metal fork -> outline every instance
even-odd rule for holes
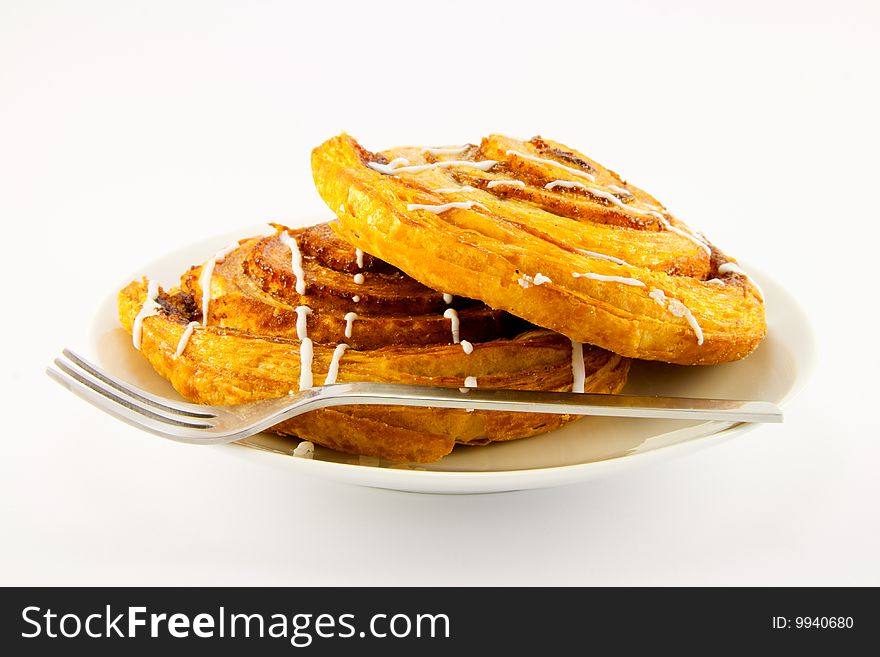
[[[307,389],[284,397],[239,405],[221,406],[197,405],[156,396],[115,377],[67,349],[46,372],[53,379],[98,408],[134,426],[168,439],[193,444],[223,444],[243,439],[288,419],[313,410],[332,406],[357,404],[432,407],[520,412],[696,420],[722,420],[730,422],[782,422],[782,412],[770,402],[688,398],[569,393],[511,390],[463,389],[379,383],[345,383]]]

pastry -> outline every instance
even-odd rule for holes
[[[282,396],[310,386],[352,381],[374,381],[458,387],[479,387],[615,393],[624,385],[630,361],[602,349],[572,343],[569,339],[476,301],[431,290],[390,265],[347,244],[324,224],[294,231],[277,225],[274,234],[236,241],[182,275],[179,288],[165,291],[149,280],[131,282],[118,295],[120,323],[132,334],[133,344],[185,399],[205,404],[235,404]],[[383,406],[350,406],[318,410],[284,422],[272,430],[346,452],[402,462],[429,462],[448,454],[456,443],[475,445],[541,434],[575,419],[571,416]]]
[[[397,267],[430,288],[476,299],[582,343],[593,344],[628,357],[684,364],[710,364],[736,360],[749,354],[763,339],[766,329],[762,292],[741,268],[700,234],[674,217],[657,199],[586,156],[563,145],[538,137],[525,142],[494,134],[483,139],[480,145],[434,148],[403,147],[372,154],[344,133],[320,145],[312,153],[313,176],[320,194],[340,221],[333,229],[347,241]]]

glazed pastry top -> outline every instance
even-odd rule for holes
[[[527,142],[493,134],[477,145],[432,148],[403,147],[372,154],[346,134],[323,143],[312,154],[313,171],[317,188],[341,222],[333,228],[350,243],[389,262],[426,285],[482,301],[579,341],[597,345],[627,356],[687,364],[725,362],[745,356],[758,345],[766,332],[762,292],[737,264],[696,231],[677,219],[655,198],[579,152],[538,136]]]

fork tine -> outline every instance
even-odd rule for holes
[[[100,393],[63,372],[49,366],[46,370],[48,376],[80,398],[113,417],[122,421],[129,425],[159,436],[170,439],[179,440],[176,432],[184,429],[152,420],[110,400]]]
[[[77,366],[95,378],[119,392],[146,405],[159,409],[194,418],[214,418],[215,414],[202,407],[184,402],[172,402],[154,395],[128,383],[122,381],[96,366],[66,347],[62,352],[64,356]]]
[[[198,419],[181,419],[164,415],[137,403],[135,399],[122,397],[106,387],[102,386],[101,382],[91,378],[74,369],[64,360],[57,358],[54,362],[61,372],[50,368],[46,371],[54,379],[96,406],[116,416],[140,426],[148,426],[155,430],[155,423],[189,430],[202,430],[212,428],[206,421]]]

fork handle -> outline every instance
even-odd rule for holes
[[[457,408],[515,412],[696,420],[720,420],[734,422],[749,422],[776,423],[783,421],[782,411],[774,403],[759,401],[582,393],[480,389],[476,388],[460,389],[400,384],[366,383],[343,383],[323,387],[313,402],[318,407],[357,404]]]

